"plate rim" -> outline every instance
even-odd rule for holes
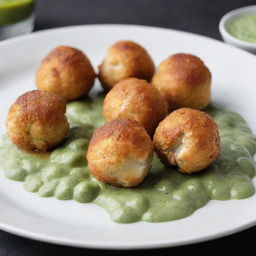
[[[66,239],[56,237],[56,236],[47,235],[43,235],[39,233],[35,232],[28,231],[14,227],[15,226],[6,225],[0,222],[0,228],[1,230],[9,233],[36,241],[45,242],[56,245],[69,246],[79,248],[89,249],[108,250],[116,250],[114,251],[123,250],[130,250],[128,251],[136,250],[155,249],[176,247],[201,243],[218,239],[240,232],[250,228],[256,225],[256,219],[255,221],[250,222],[245,225],[241,225],[233,229],[228,230],[221,233],[210,235],[198,238],[185,239],[175,243],[166,241],[162,242],[157,241],[153,243],[152,242],[140,244],[128,243],[116,245],[116,243],[111,243],[109,242],[105,243],[102,240],[100,244],[97,242],[90,242],[88,243]]]
[[[252,227],[256,225],[256,219],[245,224],[241,224],[231,229],[214,234],[210,234],[202,237],[191,238],[173,242],[169,241],[159,241],[147,243],[139,243],[137,244],[133,242],[119,244],[101,241],[100,243],[96,242],[84,242],[61,238],[53,235],[46,235],[16,227],[10,224],[6,224],[0,221],[0,229],[6,232],[34,240],[67,246],[71,246],[83,248],[115,250],[129,250],[148,249],[172,247],[191,244],[208,241],[230,235]],[[164,30],[162,31],[178,33],[205,39],[216,43],[239,52],[251,57],[256,57],[253,54],[224,43],[219,40],[202,35],[190,32],[168,28],[164,28],[155,26],[151,26],[130,24],[117,24],[112,23],[108,24],[98,24],[78,25],[53,28],[42,30],[28,34],[5,40],[0,43],[0,48],[5,47],[6,45],[18,43],[33,38],[43,36],[49,34],[54,34],[76,29],[81,29],[89,27],[103,27],[122,28],[133,27],[143,29]]]
[[[203,35],[183,30],[179,30],[177,29],[157,26],[145,25],[130,24],[108,23],[101,24],[96,23],[94,24],[86,24],[74,25],[58,27],[50,28],[45,29],[37,31],[34,31],[31,33],[17,36],[13,38],[6,39],[2,41],[0,41],[0,47],[28,39],[35,37],[42,36],[45,34],[60,32],[60,33],[64,31],[65,30],[69,30],[80,29],[86,27],[110,27],[108,26],[114,27],[118,27],[129,28],[134,27],[143,29],[164,30],[168,32],[168,31],[177,32],[181,34],[194,36],[196,37],[203,38],[210,41],[214,41],[214,42],[226,47],[231,48],[236,51],[241,52],[252,57],[256,56],[252,53],[245,50],[226,43],[218,39]]]

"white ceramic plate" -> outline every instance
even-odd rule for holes
[[[34,88],[34,75],[40,61],[53,47],[60,45],[70,45],[82,49],[92,61],[95,67],[99,64],[109,46],[119,39],[126,39],[135,40],[144,46],[152,56],[156,64],[170,55],[177,52],[186,52],[198,55],[206,62],[213,74],[213,100],[218,103],[243,115],[255,133],[256,131],[256,118],[255,114],[256,104],[256,78],[255,73],[256,57],[250,54],[217,41],[200,36],[173,30],[139,26],[117,25],[91,25],[56,29],[41,32],[0,43],[0,136],[5,132],[4,124],[8,107],[18,95]],[[181,220],[162,223],[149,223],[119,224],[111,222],[106,212],[102,209],[92,204],[80,204],[74,201],[59,201],[53,198],[46,199],[24,191],[21,183],[10,181],[0,171],[0,229],[30,238],[53,243],[83,247],[96,248],[122,249],[151,248],[182,245],[211,239],[230,234],[255,225],[256,221],[256,196],[243,200],[219,201],[212,201],[189,217]]]

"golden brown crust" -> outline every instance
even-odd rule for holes
[[[167,114],[167,110],[168,106],[164,98],[160,94],[156,88],[144,80],[139,79],[135,78],[129,78],[121,81],[107,94],[104,100],[103,107],[103,113],[104,117],[107,121],[111,121],[116,119],[125,118],[129,118],[134,120],[140,123],[147,131],[152,136],[157,126],[162,119],[164,119]]]
[[[114,87],[116,83],[126,78],[135,77],[149,81],[150,81],[154,73],[154,65],[152,59],[144,48],[135,42],[125,40],[123,41],[119,41],[113,45],[108,49],[107,54],[99,66],[99,78],[102,84],[103,88],[107,91]]]
[[[151,140],[144,128],[135,121],[127,119],[121,119],[110,122],[96,130],[93,135],[90,142],[87,153],[88,166],[91,173],[98,179],[104,182],[119,186],[129,187],[138,185],[144,179],[147,174],[151,164],[153,149],[153,145]]]
[[[24,150],[31,151],[36,150],[44,152],[50,149],[61,142],[64,138],[68,131],[69,127],[65,114],[66,108],[65,100],[60,97],[56,94],[35,90],[34,91],[30,91],[20,96],[9,109],[6,123],[9,136],[13,143]]]
[[[58,94],[67,100],[73,100],[82,96],[88,93],[92,87],[95,79],[96,75],[91,64],[89,60],[85,54],[79,50],[71,47],[65,46],[59,46],[51,51],[43,60],[36,74],[36,84],[38,89],[46,91],[53,92]]]
[[[205,108],[208,104],[210,99],[211,93],[210,91],[211,87],[211,74],[208,68],[204,64],[202,60],[195,56],[190,54],[179,53],[171,56],[161,63],[158,68],[152,80],[152,84],[157,87],[161,94],[166,99],[169,104],[171,110],[177,109],[183,107],[189,107],[197,109],[201,109]]]
[[[101,127],[97,129],[90,141],[90,146],[92,146],[98,142],[102,140],[108,139],[108,138],[113,136],[115,137],[117,141],[128,141],[136,147],[137,146],[144,142],[144,137],[140,136],[144,131],[143,127],[139,125],[136,121],[129,119],[118,119],[116,120],[108,123]],[[128,129],[136,129],[138,133],[135,133],[135,131],[132,132]]]
[[[182,108],[173,112],[162,121],[157,128],[154,137],[154,145],[157,153],[161,161],[166,165],[178,165],[179,171],[188,173],[197,172],[202,170],[216,160],[220,151],[220,140],[217,125],[209,115],[204,112],[187,108]]]
[[[56,94],[51,93],[37,90],[33,90],[25,93],[17,98],[15,102],[11,107],[12,108],[16,106],[14,105],[18,105],[19,109],[21,110],[23,115],[21,116],[26,120],[24,120],[26,123],[27,119],[33,120],[37,120],[39,119],[43,122],[48,122],[48,120],[52,121],[51,118],[56,116],[56,113],[65,115],[66,109],[66,104],[65,100]]]

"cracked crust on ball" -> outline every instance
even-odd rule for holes
[[[156,152],[160,160],[167,166],[171,165],[178,166],[178,170],[182,172],[189,173],[197,172],[202,170],[216,160],[220,152],[220,140],[217,126],[213,119],[209,115],[204,112],[187,108],[182,108],[173,112],[162,121],[157,128],[154,137],[154,144]]]
[[[91,173],[99,180],[116,186],[131,187],[136,186],[142,182],[150,169],[153,151],[153,143],[144,128],[135,121],[127,119],[118,119],[120,120],[115,120],[106,124],[95,131],[91,139],[86,156],[88,161],[88,166]]]

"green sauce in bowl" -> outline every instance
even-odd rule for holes
[[[8,25],[17,23],[30,17],[33,12],[34,7],[35,3],[35,0],[0,0],[0,25]]]
[[[245,15],[233,20],[233,21],[230,22],[227,27],[227,31],[233,36],[241,40],[252,43],[256,43],[256,14],[251,14],[249,15]]]

